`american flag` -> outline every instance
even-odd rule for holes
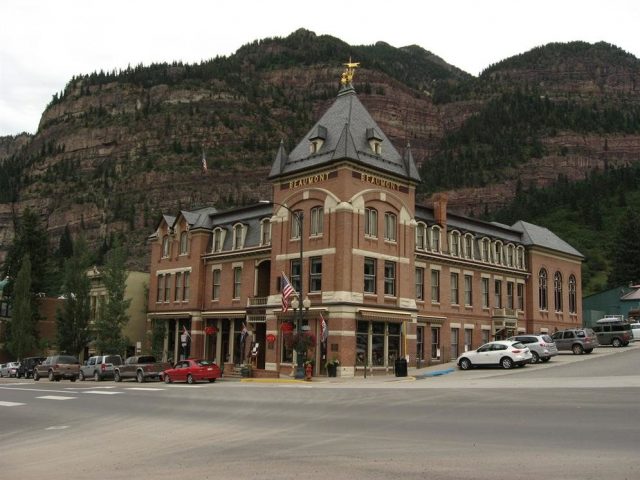
[[[240,338],[241,342],[244,342],[248,333],[248,331],[245,323],[243,321],[242,325],[241,336]]]
[[[202,156],[202,172],[205,173],[206,173],[208,169],[207,166],[207,161],[206,159],[204,150],[203,149]]]
[[[327,324],[321,312],[320,311],[321,325],[321,340],[322,342],[326,342],[328,338],[328,329]]]
[[[282,296],[282,309],[283,313],[288,311],[290,302],[290,298],[294,292],[294,289],[286,275],[282,272],[281,286]]]

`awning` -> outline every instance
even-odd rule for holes
[[[418,322],[438,325],[442,325],[446,322],[446,317],[434,316],[428,316],[418,315],[417,320]]]
[[[412,313],[406,313],[390,310],[376,309],[369,309],[361,308],[356,310],[360,317],[365,320],[385,321],[396,322],[412,321]]]

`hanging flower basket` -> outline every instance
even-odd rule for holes
[[[315,347],[316,343],[316,337],[312,333],[306,332],[296,332],[296,333],[285,336],[284,341],[287,348],[293,349],[299,354],[305,354],[310,348]]]
[[[207,335],[214,335],[218,332],[218,328],[214,326],[207,326],[209,327],[205,327],[204,332]]]
[[[266,337],[266,339],[267,343],[271,344],[275,343],[275,342],[277,338],[274,334],[268,334]]]
[[[281,329],[283,333],[292,332],[294,328],[294,327],[293,323],[289,322],[283,322],[281,326]]]

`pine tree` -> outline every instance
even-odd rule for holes
[[[88,250],[85,240],[80,236],[74,247],[74,254],[65,262],[64,271],[63,294],[65,298],[63,307],[56,312],[57,334],[58,347],[60,351],[75,355],[79,355],[90,340],[89,327],[90,305],[90,284],[87,274],[89,266],[89,257]]]
[[[31,281],[31,261],[27,253],[21,261],[21,267],[16,280],[13,299],[12,319],[8,327],[6,347],[19,361],[25,355],[34,351],[36,346],[37,340],[35,328],[35,322],[33,313]]]
[[[608,284],[612,287],[624,285],[640,283],[640,215],[630,208],[627,208],[620,220],[617,231],[613,254],[612,269],[608,279]]]
[[[103,272],[103,282],[107,292],[107,300],[101,304],[99,314],[95,324],[96,332],[96,346],[99,353],[121,353],[126,349],[127,341],[123,336],[122,331],[123,327],[129,322],[128,311],[131,299],[125,299],[125,292],[127,273],[125,264],[126,258],[126,252],[120,242],[116,241],[107,256]]]

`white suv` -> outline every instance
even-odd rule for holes
[[[122,359],[120,355],[101,355],[99,356],[92,356],[80,367],[79,380],[83,381],[88,378],[92,378],[96,381],[100,381],[106,378],[114,378],[114,366],[122,365]]]

